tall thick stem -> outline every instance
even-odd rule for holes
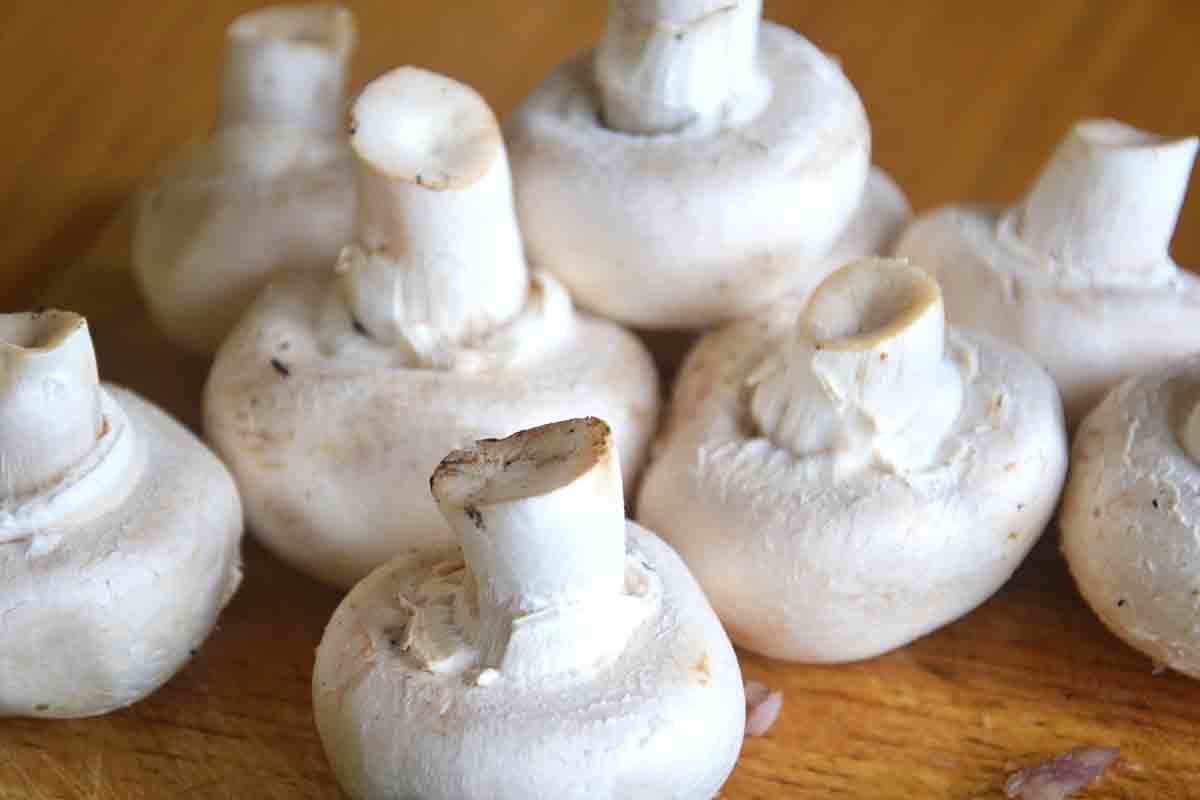
[[[474,447],[452,453],[437,467],[430,486],[444,516],[460,537],[466,561],[477,583],[480,623],[480,651],[485,665],[499,664],[514,619],[555,607],[620,597],[625,580],[625,528],[622,479],[609,425],[593,417],[559,422],[520,432],[504,439],[479,441]]]
[[[1016,235],[1034,250],[1101,277],[1118,272],[1138,272],[1165,262],[1199,143],[1195,137],[1170,141],[1114,120],[1096,119],[1078,123],[1052,156],[1019,209]]]
[[[353,15],[342,7],[322,4],[273,5],[238,17],[228,28],[226,50],[220,85],[218,126],[249,125],[300,127],[332,133],[340,128],[344,109],[344,91],[348,58],[356,40]]]
[[[635,134],[671,133],[685,128],[709,130],[717,126],[738,94],[752,94],[761,79],[757,74],[756,61],[761,0],[610,0],[607,28],[596,50],[594,69],[600,92],[601,114],[607,127]]]
[[[854,446],[855,435],[886,439],[896,437],[931,437],[937,429],[952,423],[962,404],[962,387],[956,371],[945,359],[945,313],[939,286],[928,274],[902,260],[866,259],[836,271],[816,289],[797,324],[793,338],[767,366],[768,374],[757,380],[751,398],[751,413],[760,429],[797,454],[820,453]],[[902,454],[908,447],[886,444],[889,453]],[[924,442],[918,442],[924,454],[929,454]]]
[[[421,69],[404,66],[370,83],[352,108],[352,143],[359,160],[359,242],[343,258],[348,301],[359,321],[381,342],[396,343],[421,328],[435,336],[457,341],[481,334],[517,315],[527,299],[528,273],[514,208],[510,172],[497,120],[481,97],[466,85]]]
[[[92,450],[101,432],[102,420],[96,359],[85,319],[74,313],[59,311],[0,315],[0,499],[18,498],[51,485]]]

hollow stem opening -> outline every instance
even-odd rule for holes
[[[248,125],[299,127],[330,133],[341,128],[348,61],[356,39],[354,19],[350,11],[334,4],[278,4],[250,12],[236,19],[227,30],[226,49],[219,90],[219,126]]]
[[[356,100],[351,111],[351,142],[359,162],[359,207],[358,240],[342,258],[347,299],[356,317],[376,339],[391,345],[410,338],[417,328],[437,337],[459,342],[481,335],[516,316],[526,301],[528,274],[514,208],[510,173],[498,124],[490,108],[474,90],[448,78],[414,67],[401,67],[373,81]]]
[[[523,431],[506,438],[478,441],[473,447],[450,453],[433,474],[430,487],[442,513],[460,537],[466,562],[477,584],[480,621],[480,649],[486,664],[497,664],[516,618],[555,607],[620,596],[625,581],[625,527],[622,480],[609,425],[596,418],[585,418],[559,422]]]
[[[954,420],[961,405],[961,382],[945,357],[945,316],[940,288],[928,274],[903,260],[873,258],[857,262],[835,272],[816,289],[798,321],[793,337],[766,363],[766,374],[756,380],[751,397],[751,414],[760,429],[799,455],[866,445],[857,439],[884,440],[936,433],[928,426],[915,421],[931,415],[938,417],[936,428]],[[904,459],[913,458],[909,448],[887,445],[889,451]]]
[[[1073,268],[1094,273],[1099,280],[1117,273],[1137,273],[1167,261],[1170,241],[1178,219],[1198,145],[1197,137],[1169,140],[1111,119],[1093,119],[1079,122],[1060,144],[1017,211],[1017,236],[1029,247]]]
[[[18,498],[49,486],[90,452],[102,430],[99,383],[94,351],[85,319],[71,312],[52,310],[43,312],[0,315],[0,498]]]

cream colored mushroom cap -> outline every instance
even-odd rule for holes
[[[1059,386],[1070,428],[1075,426],[1112,386],[1135,373],[1160,368],[1199,350],[1200,279],[1173,263],[1167,249],[1181,207],[1197,145],[1196,137],[1169,140],[1111,120],[1084,120],[1067,135],[1021,203],[1007,209],[977,205],[952,206],[923,214],[902,234],[895,253],[927,266],[941,283],[950,322],[983,330],[1022,347],[1046,367]]]
[[[0,454],[0,592],[0,716],[75,717],[97,715],[138,701],[159,687],[187,662],[208,635],[239,583],[242,511],[232,479],[216,457],[178,423],[130,391],[99,383],[86,322],[75,313],[51,311],[45,313],[0,315]]]
[[[531,261],[561,278],[582,306],[631,325],[651,328],[704,326],[740,316],[775,300],[805,278],[804,270],[827,253],[860,206],[869,168],[870,136],[866,115],[857,94],[836,63],[801,36],[781,26],[763,22],[759,34],[759,64],[772,81],[772,95],[766,107],[753,119],[706,137],[686,134],[632,135],[608,129],[600,122],[592,75],[593,52],[582,53],[556,69],[504,124],[513,169],[518,210]]]
[[[633,486],[659,418],[658,378],[652,359],[637,339],[617,326],[574,311],[557,283],[536,283],[526,328],[499,329],[500,349],[464,353],[478,362],[449,369],[416,367],[399,351],[379,345],[357,331],[334,283],[298,278],[276,285],[253,305],[217,356],[205,390],[205,434],[229,466],[241,489],[250,529],[272,551],[309,575],[347,588],[404,548],[449,544],[451,536],[428,492],[428,476],[446,453],[480,438],[583,414],[606,418],[614,429],[627,485]]]
[[[1194,677],[1200,677],[1200,636],[1196,623],[1200,599],[1200,544],[1195,533],[1200,514],[1200,417],[1196,411],[1200,397],[1200,358],[1194,358],[1129,379],[1110,392],[1079,426],[1072,449],[1071,472],[1060,513],[1062,550],[1081,593],[1109,630],[1156,662]]]
[[[990,336],[949,328],[944,336],[947,369],[962,382],[960,409],[939,423],[946,432],[921,465],[907,468],[878,443],[860,453],[854,439],[813,440],[811,453],[792,450],[793,434],[804,439],[823,418],[814,416],[797,431],[764,431],[755,422],[759,409],[750,402],[764,361],[797,336],[795,310],[776,309],[769,317],[741,322],[706,336],[686,359],[638,499],[637,518],[675,547],[701,583],[736,645],[774,657],[813,662],[838,662],[868,658],[900,646],[963,615],[991,596],[1019,565],[1051,517],[1066,471],[1066,440],[1057,393],[1049,376],[1027,356]],[[880,430],[894,422],[887,413],[890,390],[909,410],[937,405],[922,383],[941,372],[924,372],[915,356],[935,343],[929,315],[941,309],[935,283],[892,269],[903,297],[871,299],[838,272],[815,293],[849,291],[873,311],[858,323],[823,307],[816,324],[826,331],[814,346],[814,363],[833,365],[867,352],[879,368],[860,360],[867,373],[857,385],[864,411],[874,410]],[[922,320],[920,336],[901,350],[877,345],[908,320]],[[895,377],[907,383],[889,390],[885,372],[897,361]]]
[[[661,579],[663,594],[660,610],[638,628],[617,660],[583,682],[567,677],[519,685],[503,680],[484,686],[470,684],[462,675],[437,675],[421,668],[396,645],[397,596],[411,592],[437,562],[460,557],[454,548],[409,548],[357,585],[334,613],[318,649],[313,679],[314,711],[321,739],[341,785],[357,800],[399,795],[439,800],[524,800],[535,798],[606,800],[635,797],[705,800],[714,796],[738,758],[744,725],[744,699],[737,659],[702,592],[677,556],[656,536],[630,522],[627,529],[628,558],[642,561]]]

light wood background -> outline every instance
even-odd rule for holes
[[[1087,796],[1091,798],[1183,798],[1200,796],[1200,684],[1172,674],[1152,675],[1149,663],[1107,634],[1074,594],[1051,533],[1007,588],[979,611],[900,652],[860,665],[809,668],[744,656],[746,675],[786,690],[785,712],[770,736],[748,742],[724,798],[997,798],[1006,768],[1087,742],[1122,745],[1125,757]],[[206,362],[171,351],[149,325],[126,272],[128,224],[119,212],[139,181],[167,154],[211,125],[224,24],[251,3],[234,0],[90,0],[74,3],[10,0],[0,4],[0,73],[3,77],[0,173],[0,308],[12,311],[48,302],[85,312],[91,321],[105,378],[131,385],[194,426]],[[1017,196],[1069,123],[1082,116],[1109,115],[1173,136],[1200,132],[1200,4],[1192,0],[1010,0],[1003,2],[768,2],[766,16],[795,27],[841,59],[873,119],[875,159],[897,178],[919,210],[963,198],[1006,202]],[[246,583],[196,660],[156,695],[128,710],[93,720],[62,722],[0,720],[0,798],[339,798],[311,724],[308,695],[313,649],[338,596],[280,565],[248,541]],[[503,114],[553,65],[597,37],[606,5],[598,0],[530,3],[364,0],[351,3],[362,27],[355,83],[403,62],[428,66],[474,84]],[[1173,250],[1183,264],[1200,264],[1200,197],[1188,199]]]

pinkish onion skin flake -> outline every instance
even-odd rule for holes
[[[1100,777],[1119,755],[1119,748],[1086,746],[1074,749],[1062,755],[1033,766],[1023,768],[1009,776],[1004,787],[1006,797],[1019,800],[1060,800],[1087,786]]]
[[[777,690],[773,691],[764,685],[756,681],[746,682],[745,691],[747,708],[745,730],[746,736],[760,736],[765,735],[778,718],[782,708],[783,700],[783,692]]]
[[[745,692],[746,704],[748,708],[756,706],[765,700],[770,693],[770,689],[765,685],[758,681],[750,680],[745,683]]]

